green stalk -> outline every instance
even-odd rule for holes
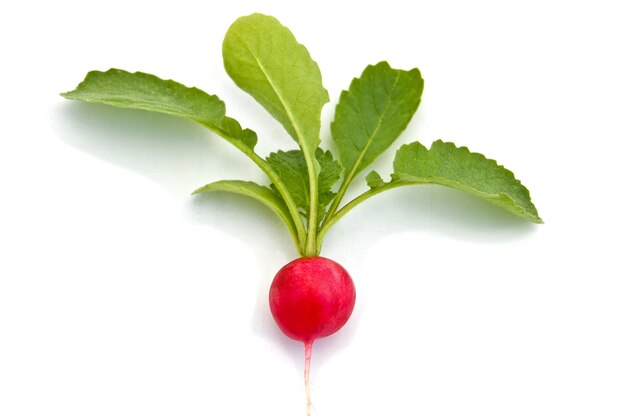
[[[354,175],[354,170],[348,174],[344,179],[334,199],[329,208],[322,224],[322,228],[329,222],[334,215],[348,187],[351,182]],[[321,236],[321,230],[320,233]]]
[[[361,164],[363,159],[370,147],[374,139],[377,135],[382,125],[383,118],[380,118],[374,130],[370,135],[364,148],[359,155],[352,168],[348,174],[345,177],[332,203],[324,220],[324,226],[333,217],[348,187],[361,167],[362,171]],[[390,101],[387,101],[384,109],[382,113],[384,114],[389,106]],[[394,84],[394,88],[398,80],[397,76]]]
[[[379,187],[371,189],[356,197],[349,202],[340,209],[334,213],[327,215],[324,222],[321,227],[318,236],[317,252],[321,251],[321,243],[326,234],[333,225],[354,207],[373,196],[390,189],[409,184],[419,184],[417,182],[393,181],[391,182]],[[429,183],[425,181],[424,183]]]
[[[308,244],[307,233],[302,217],[291,195],[282,181],[268,163],[252,149],[244,144],[240,141],[233,138],[220,129],[216,129],[207,124],[200,123],[205,127],[219,135],[229,142],[252,160],[270,179],[283,199],[290,213],[296,228],[298,242],[296,246],[298,252],[301,256],[307,253],[306,249]],[[317,191],[317,176],[314,177],[316,189]],[[309,168],[309,177],[311,175]],[[313,242],[315,248],[315,240]],[[307,159],[307,166],[309,165]]]
[[[315,156],[311,157],[311,154],[303,149],[303,153],[307,167],[309,179],[310,196],[309,201],[309,213],[307,225],[307,234],[306,245],[304,251],[304,257],[310,257],[318,255],[317,233],[318,189],[318,177],[317,170],[315,166]]]
[[[325,217],[323,222],[322,227],[328,223],[332,219],[348,188],[355,176],[363,158],[367,151],[372,141],[369,141],[364,149],[359,156],[350,172],[346,175]],[[376,128],[374,133],[375,135],[380,127],[380,123]]]

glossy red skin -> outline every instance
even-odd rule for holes
[[[297,259],[284,266],[276,275],[270,288],[269,299],[271,312],[280,329],[288,336],[293,339],[308,343],[316,339],[330,335],[336,332],[347,322],[354,308],[356,296],[354,284],[347,271],[339,264],[329,259],[322,257],[307,257]]]

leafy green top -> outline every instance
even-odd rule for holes
[[[236,84],[251,95],[275,118],[281,123],[302,149],[308,177],[310,205],[307,221],[317,225],[317,177],[318,173],[314,155],[320,143],[321,109],[329,100],[328,94],[321,81],[321,72],[304,46],[297,42],[293,34],[274,17],[258,14],[238,18],[227,31],[222,48],[225,69]],[[316,243],[317,227],[309,227],[304,249],[307,254],[314,254]]]
[[[237,121],[225,115],[225,104],[215,95],[210,95],[203,91],[196,88],[190,88],[172,80],[163,80],[153,75],[140,72],[131,73],[120,69],[110,69],[105,72],[91,71],[75,90],[61,94],[64,98],[111,105],[115,107],[137,109],[162,113],[187,118],[223,135],[227,135],[253,149],[257,141],[256,133],[248,129],[243,130]]]
[[[228,74],[239,87],[251,95],[275,118],[284,126],[287,131],[306,152],[313,153],[320,143],[319,133],[321,124],[320,120],[322,107],[329,101],[328,93],[322,84],[321,75],[319,68],[304,46],[297,42],[293,34],[275,18],[258,14],[253,14],[236,20],[227,31],[222,47],[225,69]]]
[[[514,176],[512,172],[499,165],[494,161],[478,153],[472,153],[465,147],[457,147],[453,144],[437,140],[432,145],[429,151],[421,144],[416,142],[402,146],[398,151],[393,164],[394,170],[391,183],[400,182],[411,184],[431,183],[443,185],[464,190],[491,201],[530,221],[538,223],[542,222],[535,207],[531,202],[529,191]]]
[[[392,68],[386,61],[368,66],[341,95],[331,127],[332,137],[338,150],[339,160],[335,159],[330,151],[320,149],[321,108],[330,100],[322,83],[320,70],[304,46],[297,42],[292,32],[271,16],[254,14],[236,19],[226,34],[222,48],[225,70],[237,85],[252,96],[280,123],[299,146],[299,150],[277,151],[264,158],[254,151],[258,135],[226,115],[225,105],[217,96],[145,73],[111,69],[105,72],[93,71],[72,91],[62,94],[65,98],[163,113],[186,118],[202,125],[228,141],[254,162],[269,177],[269,186],[241,180],[221,180],[201,187],[193,193],[230,192],[252,197],[269,207],[286,225],[301,256],[319,255],[323,238],[331,227],[352,208],[370,197],[395,187],[419,184],[438,184],[463,190],[494,203],[532,222],[542,222],[526,188],[508,170],[482,155],[440,140],[434,142],[429,150],[418,141],[401,146],[396,154],[391,179],[387,182],[374,170],[365,177],[369,189],[342,206],[342,199],[354,179],[395,141],[408,125],[420,103],[424,82],[417,67],[407,71]],[[339,180],[340,184],[336,192],[333,188]]]
[[[293,196],[295,201],[303,216],[308,219],[311,203],[310,196],[311,195],[306,164],[302,150],[292,150],[287,152],[281,151],[270,154],[267,160],[270,165],[277,173],[279,177],[283,180]],[[325,213],[326,208],[336,195],[332,190],[333,185],[341,178],[342,167],[338,162],[334,160],[331,151],[324,152],[320,147],[316,152],[316,160],[319,166],[318,185],[317,218],[318,224]]]
[[[361,171],[376,159],[383,151],[387,149],[406,127],[419,106],[424,83],[419,70],[415,68],[409,71],[392,69],[386,61],[366,67],[360,78],[354,79],[351,84],[349,90],[343,92],[335,113],[335,118],[331,125],[332,135],[339,151],[341,162],[347,171],[357,173]]]

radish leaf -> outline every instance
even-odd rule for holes
[[[458,147],[452,143],[436,140],[429,150],[418,142],[404,145],[397,151],[394,162],[394,172],[389,182],[384,182],[378,173],[373,171],[366,178],[371,189],[353,199],[325,221],[319,232],[320,241],[335,223],[354,207],[373,196],[390,189],[402,186],[424,184],[438,184],[466,191],[498,205],[525,219],[539,224],[543,222],[531,200],[529,190],[507,169],[481,154],[471,152],[465,147]]]
[[[336,193],[332,191],[332,187],[341,177],[343,170],[342,165],[337,161],[333,159],[333,154],[329,151],[324,151],[318,148],[316,155],[317,160],[320,165],[320,171],[318,181],[319,199],[318,203],[320,215],[318,215],[318,221],[321,220],[326,208],[335,197]]]
[[[248,129],[242,129],[237,121],[225,116],[225,105],[217,96],[208,94],[200,89],[187,87],[172,80],[164,80],[153,75],[140,72],[133,73],[118,69],[110,69],[105,72],[91,70],[75,90],[61,94],[64,98],[106,104],[118,107],[145,110],[183,117],[196,122],[212,130],[221,135],[237,141],[249,148],[253,149],[257,141],[256,133]]]
[[[306,164],[301,150],[296,150],[284,151],[280,150],[270,154],[267,159],[268,163],[285,184],[296,205],[299,209],[302,215],[306,215],[309,208],[309,180],[307,174]]]
[[[424,83],[418,68],[407,71],[391,68],[386,61],[365,68],[360,78],[355,78],[347,91],[343,91],[336,109],[335,118],[331,125],[332,136],[338,148],[341,162],[346,170],[347,178],[351,178],[366,167],[394,142],[408,124],[419,105]]]
[[[303,245],[306,237],[306,232],[296,207],[285,186],[264,159],[253,151],[258,138],[255,132],[249,129],[242,129],[237,121],[225,115],[225,105],[219,98],[196,88],[187,87],[175,81],[162,79],[150,74],[138,72],[132,73],[117,69],[111,69],[105,72],[91,71],[75,90],[61,94],[64,98],[106,104],[118,107],[145,110],[183,117],[196,122],[216,133],[231,143],[257,164],[262,171],[268,176],[282,196],[288,208]]]
[[[310,210],[309,188],[309,184],[306,165],[303,152],[299,150],[293,150],[289,151],[280,151],[270,154],[267,160],[272,168],[286,185],[296,204],[305,218],[308,218],[308,214]],[[319,165],[318,188],[318,221],[323,217],[326,207],[331,201],[336,194],[330,189],[340,179],[342,168],[338,162],[334,160],[330,151],[323,152],[319,147],[316,152],[316,159]]]
[[[291,31],[273,17],[260,14],[253,14],[236,20],[227,31],[222,48],[225,68],[227,73],[240,88],[248,93],[264,107],[274,118],[280,122],[302,150],[307,170],[310,203],[308,218],[310,223],[317,224],[318,205],[317,184],[318,167],[315,160],[315,152],[320,143],[321,109],[329,100],[328,94],[322,83],[320,70],[305,47],[298,43]],[[308,227],[304,255],[311,256],[316,254],[317,227]]]
[[[392,144],[406,127],[417,109],[421,99],[424,83],[419,70],[415,68],[409,71],[394,69],[385,61],[366,67],[360,78],[355,78],[347,91],[343,91],[336,109],[335,118],[331,125],[332,136],[338,148],[341,162],[345,168],[345,176],[336,198],[329,211],[330,215],[334,213],[354,176],[370,164],[385,150]]]
[[[223,44],[224,65],[227,73],[239,87],[254,97],[274,118],[280,122],[306,153],[313,154],[319,145],[320,119],[322,107],[330,100],[328,94],[322,83],[320,69],[305,47],[297,41],[291,31],[273,17],[260,14],[254,14],[237,19],[227,31]]]
[[[436,140],[429,150],[417,141],[403,146],[397,152],[394,162],[394,170],[391,183],[413,184],[434,183],[464,190],[488,200],[532,222],[543,223],[532,201],[528,190],[519,180],[515,178],[513,173],[482,154],[470,152],[467,147],[458,147],[452,143]]]
[[[371,188],[377,188],[386,184],[378,172],[374,171],[372,171],[365,177],[368,186]]]
[[[298,234],[288,209],[280,195],[273,190],[265,186],[262,186],[253,182],[237,180],[222,180],[205,185],[192,193],[197,194],[211,192],[228,192],[248,196],[253,198],[270,208],[282,221],[288,229],[298,248],[300,246],[298,238]]]

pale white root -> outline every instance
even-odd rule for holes
[[[305,356],[304,379],[305,383],[306,405],[306,416],[311,416],[311,407],[310,384],[310,368],[311,360],[312,346],[313,342],[311,341],[305,343]]]

